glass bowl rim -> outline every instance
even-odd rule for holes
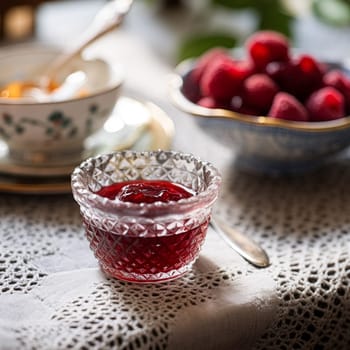
[[[184,213],[193,210],[212,205],[217,198],[221,183],[222,178],[217,168],[212,164],[197,157],[190,153],[186,153],[175,151],[155,150],[157,151],[141,151],[125,150],[101,155],[87,159],[74,169],[71,176],[71,185],[74,198],[80,206],[96,208],[104,212],[121,214],[133,216],[157,216]],[[212,177],[206,189],[190,197],[176,201],[147,203],[136,203],[113,200],[99,195],[93,192],[83,184],[83,177],[86,172],[85,168],[95,163],[103,162],[104,159],[110,159],[118,154],[124,155],[129,154],[140,157],[148,157],[165,152],[166,155],[178,155],[183,159],[187,159],[191,162],[195,161],[199,163],[207,173],[209,172]]]

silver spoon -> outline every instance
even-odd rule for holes
[[[211,224],[215,231],[222,237],[225,242],[248,262],[257,267],[266,267],[270,265],[269,257],[262,247],[257,244],[256,242],[244,235],[238,231],[227,225],[217,218],[211,218]]]

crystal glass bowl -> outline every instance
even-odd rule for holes
[[[107,275],[123,280],[144,283],[171,280],[184,274],[191,266],[198,256],[205,238],[213,204],[218,196],[221,178],[216,168],[192,155],[168,151],[137,152],[133,151],[124,151],[87,159],[72,174],[72,189],[74,197],[79,205],[90,246],[104,271]],[[152,180],[167,181],[185,187],[193,196],[175,201],[147,203],[134,203],[107,198],[95,193],[113,184],[136,180]]]

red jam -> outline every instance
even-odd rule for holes
[[[174,278],[176,273],[193,262],[198,255],[206,234],[208,219],[199,226],[195,228],[184,229],[183,233],[149,237],[137,236],[128,236],[120,234],[116,229],[110,228],[108,230],[100,228],[85,220],[87,234],[90,244],[106,273],[115,277],[131,281],[142,281],[142,275],[147,281],[168,280]],[[188,198],[193,195],[190,191],[179,185],[168,181],[150,180],[136,180],[118,183],[103,188],[96,193],[101,196],[126,202],[141,203],[147,203],[177,201],[184,198]],[[147,231],[156,230],[158,225],[153,223],[146,227]]]
[[[181,199],[190,197],[193,195],[189,191],[182,187],[169,181],[153,180],[135,180],[132,181],[116,183],[112,185],[102,188],[97,194],[110,199],[119,199],[120,201],[138,203],[153,203],[157,201],[166,202],[173,201],[177,201]]]

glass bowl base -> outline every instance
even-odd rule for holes
[[[194,262],[181,268],[176,270],[172,270],[168,272],[161,272],[153,274],[148,273],[144,274],[132,273],[111,268],[105,267],[100,264],[101,269],[107,276],[118,279],[123,281],[141,284],[147,284],[162,283],[174,280],[180,278],[190,270]]]

